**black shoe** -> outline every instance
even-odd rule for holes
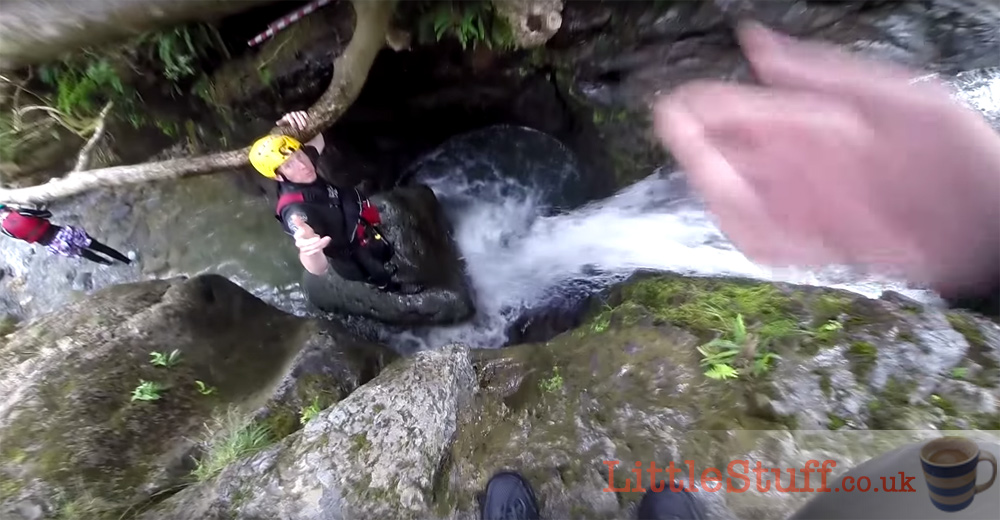
[[[671,490],[668,481],[662,481],[664,488],[658,492],[651,490],[647,491],[640,502],[637,514],[637,520],[702,520],[706,518],[703,507],[691,493],[683,489],[677,491]],[[677,483],[675,487],[681,487],[681,483]]]
[[[482,503],[480,516],[482,520],[538,520],[540,516],[537,502],[530,484],[519,474],[512,472],[499,472],[492,477],[487,485],[485,497]]]

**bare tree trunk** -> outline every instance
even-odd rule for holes
[[[113,102],[108,102],[102,110],[99,115],[98,123],[91,136],[79,153],[77,163],[71,172],[77,172],[82,171],[88,167],[94,149],[103,136],[105,130],[107,117],[113,106]]]
[[[328,89],[309,110],[311,126],[302,132],[295,132],[285,127],[272,129],[271,133],[282,132],[304,139],[315,135],[332,125],[350,106],[360,93],[376,56],[385,44],[386,35],[395,6],[395,1],[383,0],[352,0],[356,18],[354,33],[343,53],[334,61],[334,73]],[[0,201],[15,204],[36,204],[70,196],[100,187],[130,184],[229,170],[247,165],[249,147],[241,149],[192,158],[183,158],[164,161],[111,167],[73,173],[40,185],[16,189],[0,189]]]
[[[74,52],[87,45],[100,45],[143,33],[191,21],[206,20],[243,11],[271,0],[2,0],[0,12],[0,70],[8,70],[53,60],[68,52]]]

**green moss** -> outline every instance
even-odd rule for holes
[[[830,397],[832,394],[832,385],[830,377],[825,371],[818,370],[813,372],[820,376],[819,382],[819,386],[825,397]]]
[[[0,318],[0,338],[7,335],[12,333],[16,330],[18,326],[18,322],[15,317],[9,315],[5,315]]]
[[[846,425],[846,420],[840,417],[833,414],[827,414],[829,421],[828,430],[837,430],[841,428]]]
[[[4,478],[0,480],[0,500],[6,500],[16,497],[23,487],[23,483],[20,479],[12,478]]]
[[[442,518],[449,517],[451,513],[455,510],[456,502],[454,495],[450,489],[451,480],[452,462],[450,454],[446,454],[442,463],[434,475],[431,492],[431,498],[438,516]]]
[[[638,281],[623,288],[623,297],[647,308],[659,319],[684,327],[704,337],[710,337],[720,326],[720,315],[730,320],[741,313],[749,325],[754,323],[767,333],[770,340],[778,340],[794,334],[797,329],[793,316],[794,301],[769,284],[739,280],[702,279],[662,276]]]
[[[351,435],[351,453],[356,456],[364,454],[369,450],[371,445],[365,433]]]
[[[942,430],[961,430],[965,429],[958,422],[954,417],[947,417],[941,423],[938,427]]]
[[[850,296],[833,293],[827,293],[819,296],[815,299],[811,306],[811,310],[814,316],[814,321],[813,326],[818,327],[829,321],[837,321],[843,315],[848,314],[854,298]]]
[[[901,424],[900,420],[906,410],[910,409],[910,397],[916,385],[915,382],[903,383],[894,378],[890,378],[880,394],[873,400],[868,403],[869,419],[869,428],[878,430],[905,429],[905,425]]]
[[[853,342],[848,351],[848,357],[851,363],[853,372],[860,378],[865,378],[871,370],[876,364],[878,355],[876,347],[870,343],[862,341]]]
[[[974,362],[982,367],[970,381],[974,384],[987,388],[994,388],[1000,385],[1000,367],[993,356],[988,353],[991,349],[985,336],[980,328],[972,317],[962,311],[950,311],[945,314],[953,329],[962,334],[970,346],[968,357]]]
[[[788,430],[793,431],[798,429],[799,425],[797,416],[793,415],[782,415],[778,417],[780,421]]]
[[[956,410],[954,404],[939,395],[935,394],[930,396],[930,400],[933,405],[941,409],[946,415],[951,416],[956,416]]]
[[[961,313],[952,311],[946,313],[947,319],[952,328],[964,336],[971,347],[976,348],[982,348],[987,346],[986,340],[982,332],[972,319]]]
[[[912,331],[907,329],[903,329],[898,332],[897,336],[897,340],[906,342],[914,344],[918,344],[918,339],[914,335]]]
[[[248,498],[252,497],[254,493],[253,490],[246,487],[238,487],[233,493],[230,505],[232,517],[238,517],[239,511],[243,504],[245,504]]]
[[[263,422],[270,431],[276,440],[282,439],[298,430],[301,426],[296,413],[293,410],[281,408],[272,411]]]
[[[1000,431],[1000,414],[984,414],[976,414],[971,417],[974,429],[985,430],[995,430]]]

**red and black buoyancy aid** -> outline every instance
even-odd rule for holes
[[[356,239],[361,246],[366,246],[374,230],[375,239],[384,240],[377,228],[381,223],[380,214],[375,206],[356,189],[353,190],[357,199],[353,204],[345,204],[340,199],[340,190],[327,185],[326,189],[310,188],[299,190],[290,191],[280,194],[276,208],[276,216],[280,221],[282,211],[291,204],[315,204],[321,206],[323,211],[328,211],[335,208],[342,212],[347,230],[348,240],[353,243]]]
[[[31,243],[35,243],[44,236],[45,232],[50,228],[51,224],[47,219],[35,216],[22,214],[15,210],[11,209],[0,225],[4,233],[12,237]]]

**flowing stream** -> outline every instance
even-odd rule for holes
[[[753,264],[729,244],[685,184],[683,172],[659,171],[603,200],[586,201],[587,179],[571,153],[554,139],[529,129],[493,127],[455,138],[413,165],[403,177],[430,186],[443,204],[467,267],[478,310],[473,321],[455,326],[408,329],[381,328],[379,335],[402,350],[430,348],[457,341],[476,347],[498,347],[507,342],[508,329],[526,311],[555,305],[591,294],[640,269],[666,270],[695,275],[729,275],[838,287],[875,297],[888,288],[931,303],[936,296],[894,281],[857,277],[844,268],[821,272],[772,271]],[[139,262],[133,267],[102,267],[53,256],[24,244],[4,239],[0,255],[5,275],[0,282],[0,310],[28,319],[40,315],[90,291],[116,283],[210,272],[221,273],[271,304],[298,315],[316,314],[297,287],[301,272],[290,239],[281,232],[265,197],[238,188],[238,172],[171,182],[95,191],[52,205],[56,223],[79,223],[111,246],[138,252]],[[996,124],[1000,121],[1000,69],[967,72],[954,80],[962,98]]]

